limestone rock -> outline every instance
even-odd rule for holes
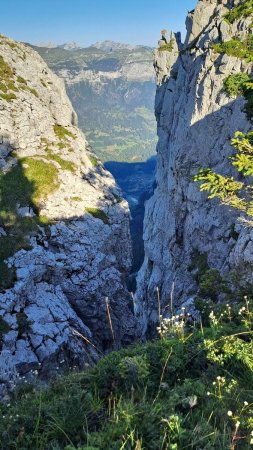
[[[12,372],[15,379],[21,376],[29,377],[32,371],[38,371],[39,378],[46,378],[56,372],[56,368],[76,366],[83,367],[85,363],[95,361],[100,353],[131,342],[136,333],[130,298],[124,281],[131,264],[131,251],[129,227],[129,212],[127,203],[121,199],[119,190],[113,178],[95,156],[81,131],[76,126],[76,115],[65,92],[64,83],[51,72],[38,54],[29,47],[1,36],[0,41],[0,66],[8,75],[0,89],[0,141],[1,183],[0,204],[1,210],[0,247],[4,249],[5,261],[0,261],[1,280],[0,305],[1,332],[0,341],[0,385],[5,393],[6,373]],[[111,331],[105,300],[109,298],[114,336]],[[8,286],[3,286],[5,277],[14,275]]]
[[[158,158],[156,179],[157,187],[152,198],[147,202],[144,225],[145,260],[138,276],[135,306],[143,334],[157,322],[157,298],[156,291],[158,286],[163,307],[168,304],[173,283],[175,287],[173,298],[176,308],[191,299],[197,294],[197,286],[192,265],[194,254],[208,254],[208,263],[210,267],[216,269],[224,276],[235,268],[239,270],[247,264],[248,270],[240,279],[252,283],[252,232],[242,224],[236,222],[238,213],[223,206],[216,200],[207,200],[207,194],[201,193],[198,184],[193,182],[192,178],[200,167],[210,167],[215,171],[224,175],[236,175],[228,160],[234,150],[230,142],[236,131],[248,132],[251,126],[244,111],[245,101],[244,97],[232,98],[223,90],[223,81],[227,76],[241,72],[250,73],[252,66],[241,59],[216,53],[211,46],[212,42],[232,39],[235,35],[243,39],[253,18],[241,19],[230,26],[225,23],[223,17],[228,11],[229,2],[223,1],[199,0],[195,10],[189,13],[187,20],[187,35],[183,50],[179,55],[158,51],[155,55],[155,65],[158,83],[155,109],[157,120],[159,141],[157,146]],[[235,222],[237,227],[234,233]]]

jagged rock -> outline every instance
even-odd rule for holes
[[[234,150],[230,142],[236,131],[247,132],[252,127],[244,111],[245,101],[244,97],[232,98],[223,90],[223,81],[227,76],[241,72],[251,73],[251,66],[241,59],[216,53],[211,46],[212,42],[231,39],[235,36],[244,38],[253,17],[241,19],[232,25],[224,24],[223,15],[228,12],[229,2],[200,0],[197,5],[195,11],[190,12],[187,19],[187,37],[181,54],[157,51],[155,55],[155,65],[157,76],[157,90],[155,110],[157,119],[159,141],[157,146],[158,158],[156,179],[157,185],[154,195],[146,204],[144,227],[145,261],[138,275],[135,308],[143,333],[148,329],[152,329],[157,321],[158,310],[157,306],[156,289],[160,289],[162,306],[168,304],[172,287],[174,282],[174,302],[176,308],[197,294],[197,286],[192,265],[194,253],[207,254],[209,267],[217,269],[223,277],[235,268],[241,273],[241,283],[252,283],[252,253],[253,247],[252,232],[241,223],[237,223],[234,234],[235,224],[238,213],[220,205],[218,200],[207,200],[207,195],[200,192],[198,184],[193,182],[192,178],[200,167],[209,167],[224,175],[236,175],[229,164],[228,157],[232,155]],[[246,264],[247,268],[246,273],[241,271]]]
[[[120,192],[113,178],[96,158],[82,133],[76,126],[76,115],[66,94],[63,82],[52,73],[37,53],[29,47],[1,36],[0,63],[9,74],[4,90],[0,90],[0,129],[1,185],[0,206],[4,223],[0,230],[0,246],[6,245],[6,270],[15,275],[8,286],[3,286],[4,279],[2,273],[4,261],[0,261],[1,280],[0,305],[1,326],[0,333],[0,349],[1,384],[5,383],[8,377],[1,374],[12,373],[15,379],[20,375],[28,377],[32,370],[38,371],[39,378],[47,378],[56,373],[56,367],[82,366],[97,360],[99,351],[106,351],[131,342],[136,333],[130,297],[125,286],[125,279],[131,264],[131,249],[129,227],[129,212],[127,203],[120,198]],[[113,335],[111,329],[105,297],[109,298]],[[12,240],[14,248],[8,248],[8,239]],[[0,388],[3,396],[9,386]],[[3,198],[7,191],[10,199]]]

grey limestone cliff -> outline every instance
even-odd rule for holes
[[[156,177],[157,187],[153,197],[147,202],[144,227],[145,260],[138,276],[138,286],[136,296],[136,311],[144,334],[148,327],[153,328],[158,318],[157,287],[161,294],[162,308],[169,303],[170,293],[174,285],[173,301],[176,306],[195,298],[198,288],[196,281],[196,255],[207,255],[208,267],[218,270],[225,278],[235,267],[240,279],[252,284],[253,242],[253,232],[237,220],[238,213],[220,205],[218,200],[207,200],[207,194],[201,193],[198,184],[193,182],[193,177],[200,167],[209,167],[224,175],[235,175],[228,161],[234,150],[230,142],[236,131],[247,132],[252,127],[244,111],[245,101],[243,97],[233,98],[223,90],[223,80],[230,75],[243,72],[251,75],[252,65],[241,58],[219,53],[213,48],[213,44],[226,42],[235,37],[243,41],[246,35],[251,32],[252,17],[239,17],[231,24],[224,20],[224,15],[240,2],[199,0],[195,10],[189,13],[186,23],[187,27],[186,40],[182,47],[174,38],[172,51],[156,50],[154,64],[157,75],[157,89],[155,109],[158,128],[158,161]]]
[[[123,200],[113,178],[96,158],[82,133],[77,127],[76,115],[66,95],[63,82],[52,73],[38,54],[29,47],[1,36],[0,41],[0,272],[0,394],[4,394],[8,382],[16,382],[19,376],[28,377],[38,376],[45,379],[62,367],[81,366],[96,360],[99,353],[131,342],[135,333],[130,299],[125,284],[125,277],[131,265],[131,251],[129,231],[129,212],[127,203]],[[111,329],[109,315],[112,323]]]

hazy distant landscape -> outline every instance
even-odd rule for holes
[[[155,153],[156,141],[156,125],[153,111],[154,107],[155,87],[153,64],[153,52],[151,48],[138,46],[132,47],[125,44],[111,43],[106,41],[87,48],[66,50],[69,46],[52,48],[40,47],[35,47],[51,69],[65,81],[68,94],[78,115],[80,128],[85,132],[87,138],[99,157],[103,162],[110,161],[136,162],[146,160]]]

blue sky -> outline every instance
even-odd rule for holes
[[[33,43],[37,43],[41,41],[52,41],[59,44],[66,42],[75,41],[83,46],[87,46],[94,42],[108,39],[123,42],[155,46],[159,37],[160,29],[165,27],[169,30],[180,31],[184,32],[184,24],[187,11],[195,7],[197,0],[167,0],[163,1],[151,0],[30,0],[1,0],[1,24],[0,33],[4,34],[17,40]]]

